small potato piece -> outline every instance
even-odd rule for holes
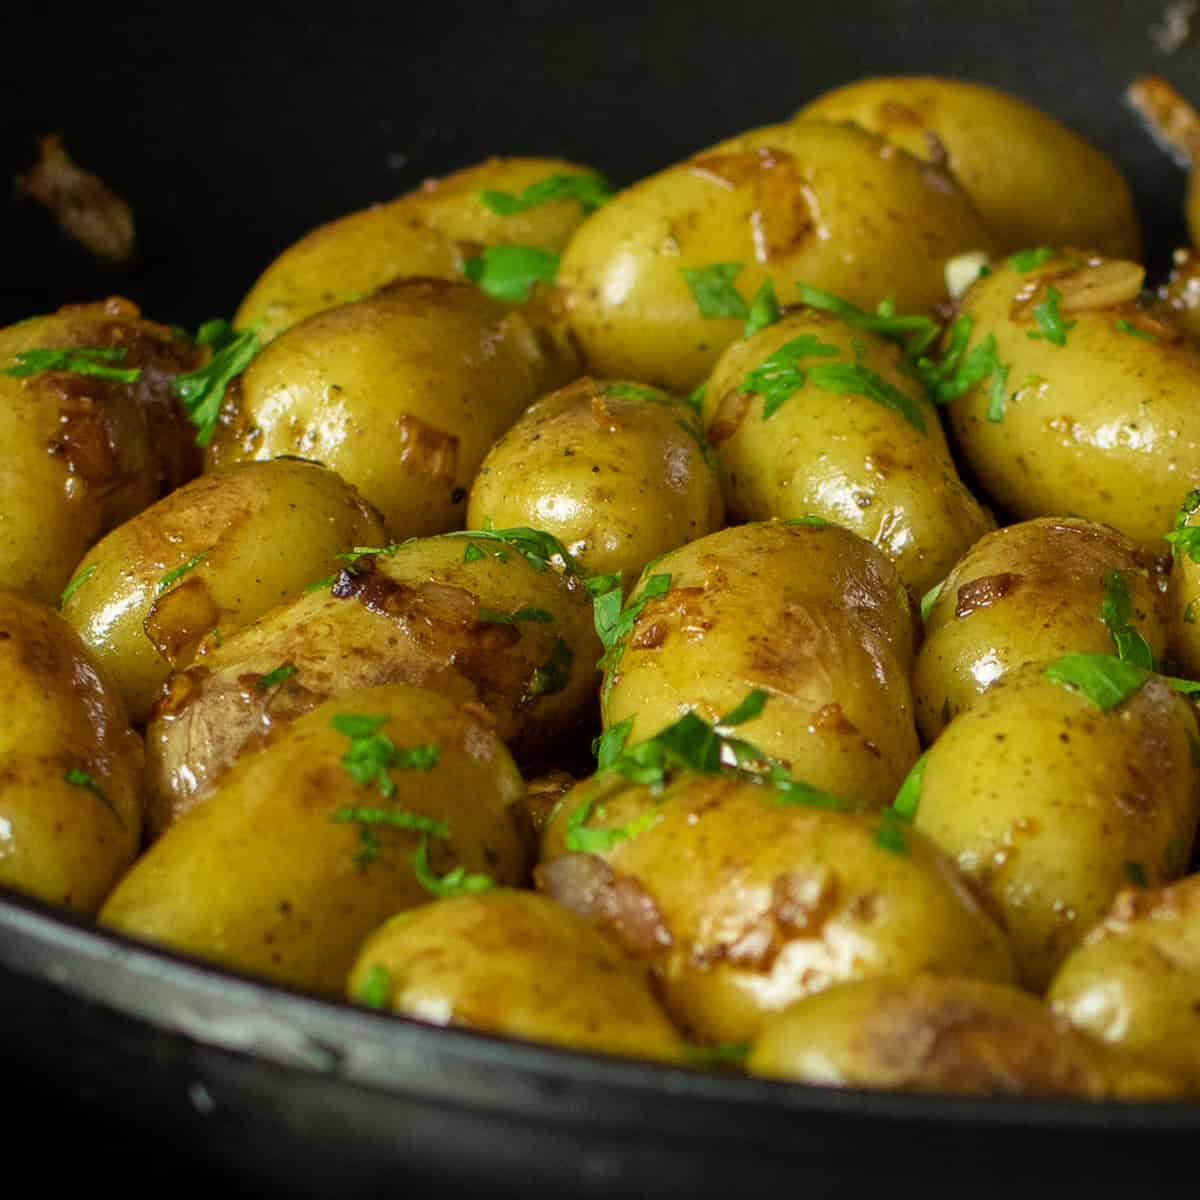
[[[678,546],[723,527],[724,509],[720,486],[710,450],[689,407],[668,394],[636,384],[583,379],[535,402],[489,453],[476,478],[468,505],[468,527],[478,529],[489,519],[497,528],[529,526],[554,534],[590,572],[620,572],[627,583],[635,579],[647,562]]]
[[[618,780],[582,784],[569,794],[545,837],[542,862],[535,872],[539,887],[560,902],[611,929],[629,951],[652,964],[669,1014],[694,1039],[713,1042],[742,1041],[757,1035],[771,1017],[801,997],[846,980],[927,970],[1008,981],[1012,972],[1011,953],[1003,936],[949,861],[926,837],[906,830],[903,853],[880,846],[878,816],[783,806],[772,788],[725,777],[684,776],[659,793]],[[578,805],[594,799],[590,830],[633,829],[596,854],[565,853],[567,830]]]
[[[95,913],[122,872],[133,862],[140,845],[142,818],[141,776],[143,764],[142,740],[131,729],[118,694],[89,650],[63,620],[35,599],[0,584],[0,884],[85,914]]]
[[[874,978],[836,986],[800,1001],[770,1023],[755,1044],[747,1063],[750,1073],[827,1086],[869,1088],[921,1093],[1100,1099],[1163,1099],[1176,1097],[1181,1089],[1171,1075],[1124,1065],[1053,1016],[1039,1000],[1017,988],[983,980],[919,974],[903,978]]]
[[[721,264],[737,264],[736,288],[747,304],[765,279],[772,278],[781,304],[794,303],[799,280],[870,308],[891,294],[900,311],[927,311],[944,297],[943,263],[964,251],[991,248],[991,236],[949,174],[851,126],[805,121],[759,128],[720,143],[621,192],[580,226],[563,255],[557,282],[568,291],[571,321],[589,369],[598,376],[638,379],[681,392],[689,391],[711,371],[722,351],[742,334],[743,321],[735,316],[704,317],[682,272]]]
[[[1184,1075],[1192,1095],[1200,1095],[1200,875],[1158,890],[1124,890],[1117,897],[1110,911],[1063,963],[1046,995],[1054,1011],[1084,1032],[1122,1053]]]
[[[0,330],[0,506],[0,581],[55,604],[85,551],[103,534],[194,474],[199,463],[192,428],[170,390],[170,377],[198,365],[196,351],[164,326],[141,319],[135,304],[113,297],[101,303],[68,306]],[[46,349],[124,351],[123,359],[95,361],[99,367],[140,371],[137,380],[127,383],[58,368],[18,377],[8,374],[22,353]]]
[[[848,528],[875,545],[894,562],[903,581],[919,595],[943,577],[959,556],[994,523],[958,479],[937,414],[919,385],[899,368],[900,348],[871,333],[851,330],[843,322],[812,309],[788,314],[750,339],[734,343],[723,355],[704,390],[704,420],[709,439],[717,447],[730,515],[735,519],[797,518],[813,513]],[[812,352],[799,360],[805,382],[777,406],[753,389],[753,372],[786,347],[803,339]],[[829,368],[863,377],[847,395],[844,379],[820,382]],[[887,405],[878,398],[889,387],[895,399]]]
[[[429,867],[440,877],[456,866],[490,875],[499,884],[518,884],[525,878],[526,858],[511,814],[523,787],[510,756],[485,723],[441,696],[405,685],[391,685],[343,695],[301,717],[262,750],[243,759],[225,779],[219,791],[152,846],[113,892],[100,915],[101,923],[122,932],[302,989],[339,996],[362,940],[389,916],[432,898],[415,873],[413,857],[425,835],[384,824],[370,814],[397,811],[444,822],[445,837],[427,836]],[[398,753],[418,747],[437,746],[436,761],[426,767],[383,761],[381,777],[357,784],[345,759],[355,742],[330,723],[346,714],[386,719],[372,726],[372,738],[387,738]],[[375,823],[351,819],[362,812]]]
[[[1024,100],[980,83],[933,76],[894,76],[861,79],[823,94],[800,110],[797,119],[852,122],[923,159],[945,163],[965,188],[985,222],[1007,251],[1044,244],[1072,244],[1117,256],[1138,257],[1140,238],[1130,187],[1110,158],[1075,132]]]
[[[390,286],[367,299],[311,316],[264,349],[228,390],[218,429],[209,451],[209,467],[292,454],[316,459],[335,470],[379,510],[394,538],[422,536],[462,527],[467,493],[486,452],[547,383],[548,362],[530,321],[467,283],[412,278]]]
[[[1113,636],[1101,616],[1106,592],[1124,587],[1130,598],[1129,624],[1143,636],[1157,662],[1164,656],[1167,639],[1166,612],[1157,561],[1113,528],[1073,518],[1039,518],[1002,528],[985,536],[962,558],[946,578],[925,618],[926,637],[918,656],[913,685],[918,725],[927,742],[934,740],[953,716],[969,708],[990,685],[1013,669],[1027,663],[1046,664],[1068,653],[1114,653]],[[1112,572],[1120,573],[1121,583],[1106,584]]]
[[[875,807],[889,803],[918,753],[907,674],[912,661],[913,621],[909,599],[893,567],[877,549],[840,527],[762,523],[726,529],[671,552],[644,575],[628,604],[642,605],[617,657],[606,666],[604,716],[606,727],[632,718],[631,742],[651,736],[690,709],[711,723],[735,708],[752,688],[762,688],[770,698],[762,713],[739,728],[742,736],[788,766],[794,777],[849,800]],[[669,576],[666,593],[640,601],[652,578]]]
[[[157,834],[216,785],[237,756],[326,699],[354,689],[401,681],[443,693],[458,703],[472,701],[486,709],[501,741],[514,742],[523,755],[542,750],[547,741],[574,725],[592,700],[600,645],[593,628],[589,597],[577,583],[549,568],[538,571],[516,548],[499,542],[451,536],[408,543],[358,558],[331,582],[301,596],[224,640],[204,642],[192,667],[173,676],[153,712],[147,731],[150,827]],[[283,679],[277,673],[285,665],[296,669]]]
[[[1200,485],[1200,355],[1174,328],[1141,312],[1135,303],[1145,272],[1138,264],[1065,252],[1023,272],[1004,264],[970,287],[962,308],[973,320],[969,354],[993,335],[1001,371],[1007,370],[999,412],[989,398],[994,372],[951,404],[949,412],[956,440],[987,493],[1017,519],[1068,514],[1111,525],[1138,542],[1158,549],[1184,491]],[[1038,317],[1053,329],[1053,308],[1058,307],[1057,342],[1045,336]]]
[[[1043,990],[1066,955],[1101,917],[1120,889],[1135,877],[1157,885],[1180,873],[1182,864],[1169,868],[1168,846],[1191,846],[1200,816],[1200,779],[1193,756],[1198,724],[1192,707],[1158,677],[1152,677],[1120,704],[1104,712],[1085,696],[1046,677],[1040,665],[1015,669],[993,684],[970,709],[953,720],[928,752],[914,825],[954,858],[961,870],[991,896],[1004,918],[1016,955],[1020,981],[1032,990]]]
[[[387,990],[378,1008],[442,1025],[456,1025],[594,1052],[678,1062],[682,1041],[652,994],[645,969],[627,957],[589,921],[539,894],[521,891],[493,891],[485,894],[451,897],[398,915],[370,937],[359,953],[348,982],[347,996],[361,1001],[376,986]]]
[[[313,579],[337,569],[336,556],[354,546],[378,546],[388,540],[378,515],[339,476],[316,463],[278,459],[238,465],[208,474],[176,490],[110,533],[86,556],[75,576],[82,581],[63,606],[64,615],[109,671],[134,721],[142,722],[171,670],[188,666],[202,639],[216,630],[222,638],[259,618],[270,608],[298,594]],[[171,576],[187,563],[195,564],[181,575]]]

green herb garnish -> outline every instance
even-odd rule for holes
[[[532,622],[549,623],[554,621],[553,614],[544,609],[528,607],[508,613],[481,607],[477,610],[477,621],[484,622],[511,625],[520,622]]]
[[[498,886],[492,877],[483,873],[468,873],[461,864],[440,877],[431,870],[428,859],[428,837],[423,835],[411,859],[411,864],[417,881],[430,893],[440,898],[462,895],[475,895],[495,890]]]
[[[312,593],[331,586],[336,582],[337,575],[331,575],[318,580],[306,586],[304,590],[305,594]]]
[[[486,247],[480,256],[467,259],[463,266],[464,274],[483,291],[500,300],[517,303],[526,301],[535,282],[553,283],[557,275],[559,255],[533,246],[502,245]]]
[[[929,616],[940,596],[946,581],[942,580],[927,591],[920,600],[920,614],[923,622],[928,622]]]
[[[763,329],[779,321],[782,316],[782,310],[776,297],[773,280],[768,276],[760,286],[751,303],[747,314],[743,331],[743,337],[749,339]]]
[[[896,814],[909,821],[915,819],[919,806],[929,751],[925,751],[910,770],[902,784],[891,807]]]
[[[255,685],[258,690],[265,691],[281,683],[288,678],[297,673],[297,669],[294,665],[289,663],[278,667],[260,678]]]
[[[530,680],[529,689],[531,695],[550,695],[560,693],[568,684],[573,663],[573,653],[568,643],[561,638],[556,638],[549,657],[545,664],[535,669]]]
[[[701,383],[687,396],[685,402],[698,416],[702,414],[706,389],[706,383]]]
[[[58,610],[62,611],[68,601],[90,578],[98,568],[98,564],[93,563],[76,574],[68,583],[61,594]]]
[[[734,281],[742,269],[742,263],[719,263],[696,268],[679,268],[702,316],[706,318],[748,318],[749,311],[745,301],[734,286]]]
[[[762,396],[764,401],[762,419],[766,420],[776,412],[782,404],[804,385],[807,371],[799,366],[800,359],[816,357],[835,357],[840,354],[839,348],[812,335],[806,334],[788,341],[747,374],[738,390],[742,392],[751,392]]]
[[[661,404],[675,405],[685,403],[681,399],[662,390],[645,386],[625,383],[613,383],[603,385],[602,391],[604,395],[612,398],[641,400]]]
[[[63,780],[73,786],[79,787],[91,793],[110,811],[120,824],[124,827],[124,821],[111,800],[103,791],[89,773],[81,768],[71,767],[64,772]]]
[[[214,434],[227,386],[232,379],[244,371],[260,350],[260,344],[255,327],[236,332],[226,320],[216,318],[201,325],[195,338],[196,344],[208,348],[211,353],[208,362],[193,371],[177,375],[170,380],[172,389],[183,405],[197,431],[195,442],[198,447],[208,447]]]
[[[192,570],[210,554],[212,550],[205,550],[193,556],[183,563],[162,576],[157,585],[157,593],[161,594],[171,587],[185,574]]]
[[[395,795],[395,785],[389,774],[391,768],[430,770],[438,763],[441,747],[427,743],[399,750],[387,735],[377,732],[388,720],[388,715],[339,713],[329,722],[332,728],[350,738],[351,746],[341,760],[345,770],[360,787],[377,784],[380,792],[386,799]]]
[[[803,516],[786,519],[781,522],[783,525],[792,526],[805,526],[815,528],[822,528],[827,527],[830,523],[827,519],[815,514],[808,514]]]
[[[484,553],[473,542],[469,542],[464,552],[463,559],[463,563],[467,564],[482,560],[486,557]]]
[[[808,368],[808,379],[815,386],[839,396],[854,395],[869,399],[896,413],[921,433],[926,433],[926,421],[918,403],[874,371],[860,364],[838,363],[817,363]]]
[[[511,216],[548,203],[564,200],[574,200],[580,204],[585,214],[589,214],[610,200],[613,194],[605,178],[597,172],[583,174],[554,174],[527,186],[517,194],[485,188],[479,194],[480,200],[487,208],[501,216]]]
[[[1027,273],[1035,269],[1056,256],[1056,250],[1046,245],[1033,248],[1025,249],[1014,253],[1007,260],[1008,266],[1016,272]]]
[[[1094,654],[1068,654],[1046,667],[1043,673],[1046,677],[1059,685],[1078,692],[1102,711],[1108,711],[1125,701],[1139,689],[1148,677],[1143,670],[1112,655]]]
[[[593,596],[593,622],[604,651],[596,666],[606,673],[601,692],[602,711],[606,708],[608,696],[625,647],[624,639],[631,631],[638,617],[649,602],[669,591],[670,574],[655,574],[648,578],[639,596],[623,605],[623,594],[619,583],[601,592],[589,588]]]
[[[884,808],[880,814],[880,821],[875,830],[874,839],[875,845],[892,853],[903,855],[908,854],[908,843],[905,826],[910,823],[893,808]]]
[[[97,348],[81,347],[68,349],[41,348],[15,353],[16,365],[0,370],[0,375],[20,378],[51,370],[64,371],[108,381],[128,384],[138,381],[141,369],[115,367],[109,364],[124,362],[128,352],[126,348]]]
[[[795,287],[801,304],[830,313],[854,329],[875,333],[901,344],[909,356],[914,357],[932,344],[940,332],[940,325],[925,315],[898,315],[891,300],[883,300],[873,314],[837,296],[798,281]]]
[[[748,1057],[752,1045],[748,1042],[728,1042],[709,1047],[690,1043],[683,1043],[683,1058],[687,1064],[698,1067],[716,1067],[740,1064]]]
[[[353,565],[361,558],[365,556],[373,557],[381,555],[393,559],[401,547],[417,539],[409,539],[401,543],[392,542],[384,546],[371,547],[363,546],[356,546],[346,552],[338,554],[336,558],[348,561]]]
[[[391,974],[386,967],[377,964],[369,968],[357,989],[356,998],[364,1006],[378,1010],[386,1008],[390,1000],[393,983]]]
[[[1123,318],[1117,318],[1114,323],[1114,329],[1119,332],[1148,341],[1157,344],[1158,338],[1152,333],[1135,326]]]
[[[1077,324],[1076,320],[1064,322],[1059,311],[1061,293],[1053,287],[1047,287],[1044,298],[1033,310],[1033,314],[1039,328],[1027,332],[1027,337],[1034,339],[1044,339],[1058,346],[1065,346],[1068,332]]]
[[[1200,508],[1200,488],[1188,492],[1174,518],[1173,529],[1163,536],[1171,546],[1173,559],[1178,560],[1185,552],[1192,562],[1200,562],[1200,526],[1188,526],[1188,518]]]
[[[540,573],[557,560],[561,561],[564,572],[569,575],[583,576],[583,570],[558,539],[548,533],[526,527],[516,527],[500,530],[493,529],[490,521],[484,521],[484,529],[472,531],[457,531],[443,535],[449,537],[467,538],[477,542],[490,542],[501,543],[517,551]]]
[[[1152,672],[1156,669],[1151,649],[1140,632],[1132,624],[1133,606],[1128,584],[1122,572],[1114,570],[1104,575],[1104,592],[1101,604],[1101,619],[1108,629],[1120,660]]]

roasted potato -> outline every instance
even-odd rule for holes
[[[0,584],[0,884],[87,914],[95,913],[122,872],[133,862],[141,843],[143,750],[140,738],[131,729],[118,693],[87,647],[61,618],[35,599]]]
[[[362,947],[348,980],[348,997],[396,1013],[443,1025],[452,1024],[590,1051],[678,1062],[682,1040],[654,998],[645,969],[627,957],[589,921],[539,894],[507,890],[446,898],[397,915],[375,932]]]
[[[338,566],[337,556],[355,546],[377,546],[387,541],[380,517],[339,476],[315,463],[293,459],[280,459],[217,470],[181,487],[111,532],[85,557],[74,577],[78,584],[64,601],[63,613],[116,682],[132,719],[142,722],[171,670],[187,666],[205,636],[227,637]]]
[[[171,377],[199,365],[197,350],[164,326],[142,319],[136,305],[114,297],[101,303],[68,306],[0,330],[0,444],[6,448],[0,467],[0,581],[55,604],[84,553],[97,538],[194,474],[199,464],[192,428],[170,389]],[[39,368],[43,358],[58,364]]]
[[[400,683],[341,695],[301,717],[262,749],[239,762],[209,801],[188,814],[148,850],[110,896],[99,917],[108,928],[303,989],[339,996],[362,941],[385,919],[455,886],[445,876],[460,867],[468,879],[484,872],[498,885],[521,883],[527,860],[512,815],[523,786],[512,760],[485,720],[439,695]]]

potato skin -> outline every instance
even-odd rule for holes
[[[944,148],[949,168],[971,197],[985,223],[996,234],[1006,252],[1039,245],[1077,245],[1120,257],[1139,257],[1140,237],[1130,186],[1112,161],[1078,134],[1024,100],[980,83],[933,76],[893,76],[861,79],[822,94],[799,111],[797,119],[853,122],[922,159],[933,159]]]
[[[188,666],[201,640],[216,629],[223,638],[257,619],[272,607],[296,595],[311,581],[340,567],[336,556],[356,545],[377,546],[387,541],[380,517],[339,476],[316,463],[280,459],[241,464],[205,475],[180,488],[112,531],[86,556],[75,574],[85,580],[63,606],[64,615],[101,661],[120,690],[132,720],[142,722],[172,669]],[[164,576],[201,555],[202,559],[167,589],[159,587]]]
[[[483,558],[464,562],[470,538],[444,537],[406,543],[386,553],[360,558],[333,581],[278,608],[218,644],[206,640],[191,667],[173,676],[156,706],[147,729],[150,828],[157,834],[205,796],[241,754],[326,699],[363,687],[401,681],[438,691],[458,703],[475,702],[494,724],[497,736],[529,755],[577,721],[592,698],[600,646],[593,629],[589,598],[580,586],[549,569],[539,572],[513,548],[480,540]],[[539,609],[553,619],[498,622],[486,614],[513,614],[523,609]],[[569,652],[556,677],[538,682],[538,670],[557,675],[550,669],[559,639]],[[297,668],[289,677],[264,688],[261,681],[285,664]]]
[[[358,824],[333,820],[342,808],[397,808],[446,821],[449,838],[430,840],[429,861],[439,876],[456,865],[490,874],[501,885],[523,880],[527,861],[511,815],[523,785],[509,755],[484,722],[441,696],[405,685],[391,685],[342,695],[300,718],[262,750],[239,761],[207,804],[193,810],[148,850],[112,893],[99,916],[102,924],[124,933],[303,989],[339,996],[362,940],[388,916],[431,899],[409,863],[420,838],[415,833],[379,826],[377,859],[364,865]],[[342,763],[351,741],[329,723],[342,713],[387,716],[379,731],[399,749],[430,744],[440,747],[440,757],[430,770],[394,768],[390,772],[396,794],[388,801],[375,785],[358,786]]]
[[[972,975],[1003,981],[1011,979],[1011,955],[1003,935],[978,903],[948,859],[920,834],[906,832],[907,852],[896,854],[876,844],[879,817],[772,804],[772,789],[726,777],[692,776],[679,779],[658,795],[620,780],[602,782],[589,829],[615,828],[650,812],[658,817],[648,828],[596,855],[565,853],[567,822],[595,784],[583,783],[569,794],[545,836],[542,862],[535,872],[539,887],[567,906],[599,920],[654,969],[666,1009],[688,1036],[706,1042],[740,1041],[757,1035],[773,1015],[803,996],[844,980],[925,970]]]
[[[524,891],[494,891],[483,894],[446,898],[396,916],[374,933],[363,946],[348,979],[347,997],[358,1000],[372,972],[385,971],[388,983],[387,1011],[444,1025],[457,1025],[587,1051],[666,1061],[679,1061],[682,1041],[652,994],[645,969],[627,957],[589,921],[541,895]]]
[[[652,575],[670,575],[670,590],[645,604],[628,635],[619,662],[606,668],[605,726],[633,718],[631,743],[652,735],[690,708],[710,722],[735,708],[752,688],[764,689],[770,698],[761,714],[740,728],[740,735],[787,765],[794,777],[855,802],[875,807],[889,803],[919,751],[913,722],[908,677],[912,659],[913,623],[908,597],[893,567],[879,551],[846,529],[761,522],[727,529],[673,551],[652,567]],[[646,576],[629,600],[636,603]]]
[[[1125,890],[1119,893],[1110,911],[1063,963],[1046,995],[1054,1011],[1079,1029],[1121,1053],[1183,1075],[1191,1095],[1200,1095],[1200,875],[1193,875],[1175,884],[1158,890]]]
[[[912,683],[918,725],[926,741],[933,741],[953,716],[967,709],[997,679],[1025,663],[1046,664],[1068,653],[1114,653],[1113,640],[1101,614],[1106,575],[1118,570],[1128,587],[1133,607],[1131,624],[1143,635],[1157,662],[1164,656],[1167,640],[1166,607],[1159,561],[1111,527],[1068,517],[1047,517],[1007,526],[986,535],[967,552],[946,578],[925,620],[926,635],[917,659]]]
[[[1200,355],[1174,328],[1141,314],[1132,301],[1141,285],[1142,269],[1136,265],[1066,253],[1024,273],[999,263],[991,275],[974,283],[964,298],[962,309],[974,319],[970,347],[994,334],[998,358],[1008,369],[1003,420],[988,420],[988,379],[949,405],[951,424],[957,443],[986,492],[1016,519],[1069,514],[1111,525],[1144,545],[1159,548],[1183,493],[1200,482]],[[1062,295],[1061,319],[1075,322],[1061,346],[1028,335],[1039,332],[1032,309],[1045,302],[1050,286]],[[1080,290],[1113,276],[1121,284],[1110,292],[1115,302],[1092,308],[1071,307],[1088,301]],[[1118,320],[1153,335],[1154,341],[1117,329]]]
[[[489,518],[496,528],[528,526],[550,532],[592,573],[620,572],[629,584],[647,562],[680,545],[723,527],[724,507],[715,464],[695,416],[682,401],[631,382],[606,382],[585,378],[535,401],[489,452],[474,482],[468,506],[467,527],[479,530]]]
[[[724,349],[742,334],[740,318],[703,318],[680,270],[715,264],[743,264],[735,285],[747,302],[766,278],[772,278],[781,304],[794,302],[799,280],[871,308],[891,293],[900,311],[927,310],[944,297],[943,263],[963,251],[989,248],[992,240],[969,203],[948,174],[854,127],[807,120],[759,128],[719,143],[626,189],[583,222],[563,254],[558,281],[568,292],[572,327],[581,344],[588,369],[597,376],[638,379],[681,392],[689,391],[709,373]]]
[[[723,355],[704,389],[704,425],[719,457],[730,516],[740,520],[801,517],[812,513],[844,526],[874,544],[894,562],[903,581],[919,595],[943,577],[960,555],[994,523],[963,485],[952,462],[939,419],[921,386],[899,368],[900,349],[877,335],[851,331],[843,322],[812,309],[789,313],[753,337],[733,344]],[[923,433],[898,412],[864,396],[832,394],[810,380],[764,419],[765,398],[742,388],[751,372],[788,343],[807,336],[841,353],[810,361],[854,363],[861,352],[861,365],[909,397],[925,424]]]
[[[921,1093],[1100,1099],[1161,1099],[1177,1097],[1181,1088],[1169,1073],[1127,1067],[1058,1020],[1035,998],[1017,988],[984,980],[919,974],[901,978],[873,978],[836,986],[800,1001],[770,1023],[756,1042],[746,1065],[753,1074],[830,1086],[870,1088]]]
[[[393,284],[369,298],[317,314],[294,326],[263,350],[229,389],[207,461],[210,467],[289,454],[315,458],[337,472],[381,512],[393,537],[423,536],[462,527],[467,494],[486,452],[544,386],[554,386],[551,367],[531,323],[519,313],[493,300],[470,284],[429,279],[409,279]]]
[[[1004,918],[1016,955],[1020,981],[1032,990],[1043,990],[1068,952],[1077,945],[1139,868],[1152,885],[1170,880],[1167,847],[1192,844],[1200,814],[1200,789],[1192,747],[1198,734],[1194,709],[1158,677],[1151,678],[1121,704],[1105,713],[1084,697],[1046,678],[1040,665],[1012,670],[988,689],[969,710],[954,719],[928,751],[915,825],[955,859],[960,869],[990,895]]]
[[[16,365],[16,354],[32,350],[86,348],[125,349],[120,368],[140,368],[138,381],[128,384],[61,370],[41,371],[25,377],[0,376],[0,442],[4,447],[0,476],[0,581],[55,604],[83,554],[97,538],[194,474],[199,462],[192,429],[169,388],[170,377],[198,365],[197,351],[162,325],[143,320],[135,304],[115,297],[101,303],[68,306],[0,330],[0,370]]]
[[[0,884],[86,914],[95,913],[122,872],[132,863],[141,844],[143,752],[141,740],[131,729],[117,692],[89,650],[58,615],[31,597],[0,584],[0,831]],[[85,772],[97,790],[67,780],[68,771]]]

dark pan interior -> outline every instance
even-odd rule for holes
[[[187,324],[230,311],[274,254],[316,224],[493,153],[564,154],[626,183],[738,129],[782,119],[824,88],[870,73],[931,72],[983,79],[1029,98],[1106,148],[1132,179],[1154,268],[1182,241],[1183,173],[1154,147],[1121,101],[1132,76],[1157,70],[1200,99],[1200,48],[1163,57],[1148,34],[1165,5],[1157,0],[996,1],[861,0],[851,7],[749,0],[742,3],[401,3],[387,5],[129,5],[77,9],[25,4],[5,11],[0,151],[10,179],[30,164],[37,133],[61,132],[73,156],[123,194],[135,207],[142,253],[130,269],[102,269],[59,235],[48,215],[9,188],[0,230],[0,321],[115,292],[132,296],[153,318]],[[19,1110],[5,1118],[5,1163],[26,1162],[53,1180],[115,1178],[137,1193],[204,1181],[234,1195],[476,1195],[703,1195],[803,1188],[805,1195],[855,1196],[920,1186],[923,1195],[1079,1192],[1123,1197],[1163,1182],[1200,1135],[1200,1105],[1130,1108],[956,1101],[839,1093],[603,1061],[382,1019],[238,979],[125,943],[0,892],[0,1052]],[[39,1138],[50,1131],[61,1148],[47,1159]]]

